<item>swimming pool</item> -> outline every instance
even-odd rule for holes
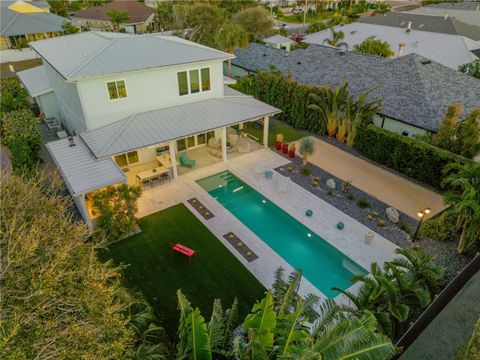
[[[331,290],[332,286],[345,289],[351,286],[351,279],[354,274],[368,274],[364,269],[316,234],[230,172],[227,171],[198,180],[197,183],[236,217],[294,268],[302,271],[305,278],[309,280],[313,285],[329,298],[335,297],[339,293]]]

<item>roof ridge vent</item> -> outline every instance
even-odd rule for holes
[[[427,59],[423,60],[420,61],[422,65],[426,65],[431,64],[431,60]]]
[[[408,33],[410,33],[412,29],[412,21],[409,21],[407,26],[406,31]]]

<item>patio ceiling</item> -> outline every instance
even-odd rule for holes
[[[97,158],[110,157],[114,155],[196,134],[246,121],[250,121],[279,113],[281,110],[257,100],[249,96],[227,96],[223,98],[210,99],[133,115],[109,125],[87,132],[79,134]]]

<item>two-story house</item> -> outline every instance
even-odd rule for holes
[[[268,145],[268,131],[269,117],[280,110],[226,87],[222,69],[224,61],[234,56],[229,54],[175,37],[97,32],[87,32],[35,42],[30,45],[43,60],[46,78],[55,95],[61,121],[71,137],[47,143],[47,147],[82,215],[91,226],[93,215],[89,209],[89,194],[106,186],[124,182],[143,185],[147,188],[175,178],[193,169],[230,158],[260,148],[260,144],[240,131],[245,122],[260,121],[264,127],[263,143]]]

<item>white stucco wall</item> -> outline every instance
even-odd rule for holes
[[[87,130],[87,125],[83,114],[82,107],[77,89],[76,84],[66,82],[64,78],[45,61],[44,64],[50,84],[54,91],[56,97],[60,118],[70,132],[74,131],[78,132]]]
[[[92,130],[129,116],[136,113],[149,111],[161,108],[188,103],[214,97],[223,97],[223,72],[221,59],[216,61],[202,62],[142,71],[138,71],[99,78],[83,80],[76,82],[85,113],[88,130]],[[189,95],[180,96],[178,91],[177,72],[192,69],[199,69],[206,67],[210,67],[211,91]],[[114,80],[125,80],[126,85],[127,97],[115,100],[109,100],[106,83]]]
[[[58,106],[54,92],[49,92],[35,97],[35,99],[39,107],[44,113],[46,118],[53,117],[59,119],[60,115]]]
[[[379,127],[383,127],[386,130],[400,134],[403,134],[403,132],[407,132],[409,137],[413,137],[415,135],[422,135],[426,133],[426,131],[422,129],[413,126],[390,118],[378,115],[374,115],[373,121],[375,125]],[[385,120],[383,121],[383,117]],[[383,126],[382,126],[382,122],[383,122]]]

